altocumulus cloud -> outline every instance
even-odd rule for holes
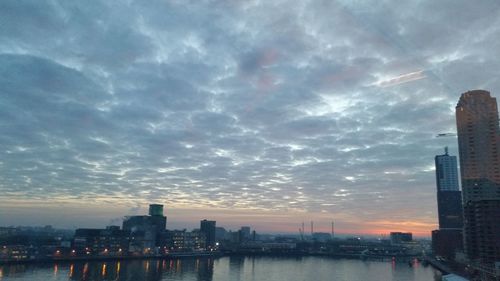
[[[454,106],[461,92],[476,88],[488,89],[496,96],[500,91],[500,59],[496,53],[500,48],[499,4],[495,1],[415,1],[408,3],[389,1],[222,1],[57,1],[1,1],[0,9],[0,202],[90,202],[100,199],[127,205],[124,210],[152,201],[165,203],[170,208],[220,209],[253,212],[289,212],[305,218],[318,214],[334,217],[360,231],[362,224],[372,221],[390,227],[417,225],[421,231],[431,230],[436,220],[434,191],[433,158],[446,144],[456,153],[456,140],[433,138],[437,133],[454,131]]]

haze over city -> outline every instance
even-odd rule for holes
[[[456,138],[435,135],[456,132],[455,109],[460,94],[470,89],[485,89],[498,98],[500,91],[500,26],[497,1],[426,1],[413,3],[326,1],[207,1],[180,1],[76,2],[40,1],[36,2],[0,1],[0,225],[53,225],[57,227],[98,227],[121,223],[122,216],[147,213],[148,203],[164,204],[169,228],[197,227],[201,218],[216,219],[218,226],[235,227],[248,224],[260,232],[297,232],[302,222],[314,221],[316,230],[329,232],[332,219],[339,233],[378,234],[404,230],[426,237],[437,225],[434,157],[449,145],[451,155],[458,155]]]

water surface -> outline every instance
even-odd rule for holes
[[[0,281],[57,281],[61,280],[80,281],[161,281],[165,280],[172,281],[306,281],[310,280],[319,281],[363,281],[367,280],[376,281],[434,281],[440,280],[441,274],[431,267],[425,267],[416,262],[411,266],[404,262],[400,263],[388,261],[368,261],[324,258],[318,257],[288,258],[254,257],[224,257],[215,259],[209,258],[202,258],[167,260],[145,260],[102,262],[97,261],[91,262],[57,263],[14,265],[0,265]]]

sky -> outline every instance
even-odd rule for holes
[[[471,1],[466,0],[420,1],[263,0],[39,1],[4,0],[0,2],[0,225],[50,225],[67,228],[119,225],[124,215],[146,214],[149,203],[164,204],[169,228],[195,228],[203,218],[217,220],[217,225],[234,230],[245,224],[260,232],[296,233],[303,222],[314,221],[314,231],[329,231],[334,220],[336,233],[385,234],[391,231],[410,231],[426,237],[437,225],[434,155],[443,154],[445,145],[457,156],[456,137],[437,138],[436,134],[456,132],[454,109],[461,93],[474,89],[486,89],[496,98],[500,93],[500,2],[493,0]]]

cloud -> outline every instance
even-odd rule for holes
[[[404,74],[381,81],[375,84],[376,85],[382,87],[388,87],[393,86],[418,80],[423,79],[426,77],[422,70],[418,71],[417,71]]]
[[[226,210],[226,219],[231,220],[231,210],[242,210],[250,215],[260,212],[297,214],[301,219],[339,217],[339,223],[361,231],[365,222],[378,221],[388,226],[402,224],[423,231],[436,222],[433,158],[446,145],[457,155],[454,139],[433,138],[437,133],[455,131],[454,107],[461,92],[475,88],[485,88],[498,95],[499,60],[495,52],[500,41],[494,0],[471,4],[465,1],[398,3],[383,1],[372,3],[337,1],[215,1],[131,1],[124,3],[97,1],[93,3],[56,1],[1,1],[0,11],[0,202],[17,200],[59,202],[102,202],[123,205],[123,215],[151,202],[163,202],[167,209],[193,208]],[[296,217],[292,215],[286,223],[294,225]],[[392,216],[395,223],[384,223]]]

